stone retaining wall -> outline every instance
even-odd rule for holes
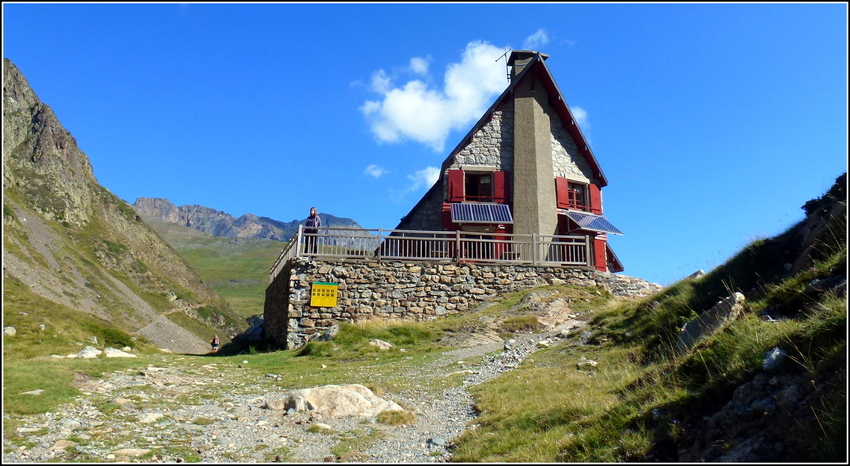
[[[456,263],[452,262],[348,261],[315,261],[299,257],[290,262],[267,289],[264,313],[265,337],[280,347],[296,348],[339,321],[352,322],[372,318],[426,320],[472,309],[480,303],[501,294],[547,285],[570,284],[601,287],[620,297],[643,297],[660,290],[662,286],[640,279],[582,268]],[[337,283],[338,287],[337,307],[310,307],[311,285],[316,282]]]

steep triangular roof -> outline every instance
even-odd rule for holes
[[[532,53],[533,56],[519,73],[514,77],[509,85],[462,139],[442,164],[440,178],[442,180],[446,168],[451,165],[454,157],[459,152],[471,142],[472,138],[490,119],[493,113],[513,92],[518,83],[527,77],[536,78],[542,83],[550,97],[549,104],[555,111],[563,123],[566,130],[574,141],[579,151],[593,170],[602,187],[607,186],[607,179],[601,169],[572,113],[545,62],[547,55],[534,51],[513,51],[512,56],[517,53]]]

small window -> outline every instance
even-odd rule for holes
[[[568,200],[569,208],[580,210],[588,210],[586,186],[582,184],[570,182],[568,185]]]
[[[493,202],[493,178],[492,173],[465,173],[465,200],[475,202]]]

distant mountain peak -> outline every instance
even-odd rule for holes
[[[208,234],[219,237],[246,238],[258,238],[279,241],[288,241],[295,233],[299,225],[304,224],[304,219],[284,222],[267,217],[262,217],[249,213],[236,218],[225,212],[198,205],[190,205],[176,206],[167,199],[139,197],[133,205],[137,212],[142,215],[189,227]],[[320,213],[324,226],[329,227],[358,229],[362,228],[357,222],[349,218],[337,217],[331,214]]]

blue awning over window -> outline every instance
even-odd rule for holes
[[[604,232],[614,234],[623,235],[625,234],[609,222],[604,216],[583,212],[559,210],[559,213],[563,213],[577,224],[583,229],[587,230]]]
[[[508,205],[504,204],[472,203],[451,203],[451,217],[453,223],[486,223],[513,224],[512,216]]]

